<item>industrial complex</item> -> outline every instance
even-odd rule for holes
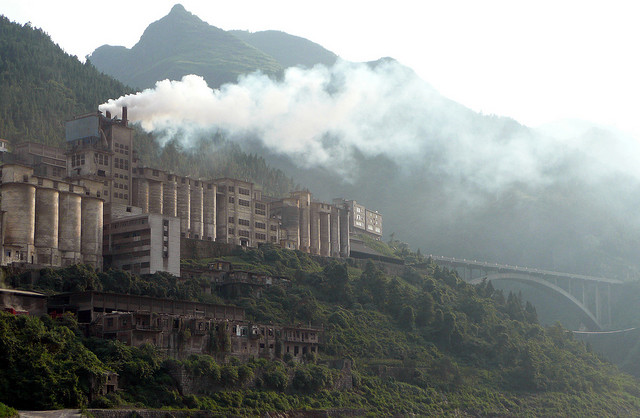
[[[126,106],[119,118],[97,112],[78,116],[66,123],[66,150],[33,143],[19,143],[9,152],[6,141],[1,141],[2,168],[0,184],[2,248],[0,265],[9,265],[62,267],[78,263],[91,264],[95,269],[114,268],[138,274],[149,274],[161,271],[180,276],[180,240],[199,240],[253,247],[268,243],[327,257],[349,257],[351,236],[364,233],[376,239],[382,238],[382,216],[352,200],[336,199],[331,203],[318,202],[307,190],[296,191],[285,197],[264,196],[258,185],[237,179],[203,179],[175,174],[166,168],[150,167],[137,158],[133,141],[133,130],[128,124]]]

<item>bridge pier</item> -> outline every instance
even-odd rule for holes
[[[600,303],[600,287],[597,282],[596,284],[595,282],[595,314],[597,321],[602,324],[601,304]]]

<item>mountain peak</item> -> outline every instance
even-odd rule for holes
[[[183,5],[178,3],[172,7],[172,8],[169,14],[186,13],[188,13],[187,12]]]

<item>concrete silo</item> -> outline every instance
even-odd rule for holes
[[[177,186],[175,180],[168,180],[162,183],[163,191],[163,214],[172,217],[177,217]]]
[[[62,265],[65,266],[81,262],[81,226],[82,200],[81,196],[75,193],[67,191],[60,191],[59,198],[59,219],[58,224],[59,228],[58,237],[58,247],[61,253],[62,261]]]
[[[201,239],[203,234],[203,192],[202,183],[197,180],[190,180],[190,225],[191,233],[190,237],[193,238]]]
[[[102,269],[103,213],[104,201],[98,197],[86,196],[82,196],[81,201],[81,251],[83,262],[89,264],[98,269]]]
[[[16,182],[2,183],[0,190],[2,197],[1,207],[4,212],[4,244],[5,248],[10,247],[15,249],[11,257],[12,261],[32,262],[35,230],[35,202],[36,186],[27,182],[22,183]]]
[[[216,196],[217,188],[216,184],[210,183],[203,186],[204,199],[203,208],[204,213],[203,220],[204,226],[203,239],[208,240],[215,241],[216,237]]]
[[[57,266],[60,264],[58,248],[59,196],[59,191],[53,188],[37,187],[35,197],[35,231],[34,244],[36,248],[36,263]]]

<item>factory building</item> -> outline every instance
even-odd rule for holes
[[[351,217],[348,223],[349,227],[349,233],[353,235],[358,234],[365,234],[375,239],[380,240],[382,237],[382,215],[376,211],[372,211],[359,204],[354,200],[334,199],[333,203],[337,207],[349,212]]]
[[[336,257],[345,257],[349,255],[349,221],[350,217],[348,208],[325,203],[315,200],[310,192],[305,190],[293,192],[287,197],[271,203],[271,215],[281,222],[280,244],[284,248],[296,249],[316,255]]]
[[[100,183],[85,180],[73,182],[61,181],[34,175],[34,167],[11,163],[5,163],[2,167],[2,180],[0,184],[3,240],[2,245],[2,264],[19,263],[52,266],[66,266],[77,263],[87,263],[98,269],[102,268],[102,234],[104,201],[99,191]]]
[[[332,204],[316,201],[308,190],[294,191],[288,197],[277,199],[263,196],[260,188],[252,183],[232,178],[206,179],[177,175],[170,171],[146,166],[134,156],[133,129],[128,126],[127,109],[123,108],[121,118],[98,112],[78,116],[66,123],[66,150],[35,143],[19,143],[12,153],[2,152],[3,170],[0,220],[4,237],[1,264],[14,262],[53,266],[64,266],[81,262],[102,268],[102,250],[108,266],[143,273],[166,271],[179,275],[180,241],[186,239],[217,242],[252,247],[270,243],[316,255],[338,257],[349,257],[351,235],[363,233],[380,240],[382,234],[382,216],[352,200],[336,199]],[[0,142],[4,150],[7,142]]]
[[[108,111],[105,117],[99,112],[81,115],[66,123],[67,161],[67,176],[73,179],[80,178],[102,182],[102,195],[107,203],[115,203],[131,205],[132,171],[133,167],[133,130],[128,126],[126,106],[122,113],[122,119],[112,118]]]

